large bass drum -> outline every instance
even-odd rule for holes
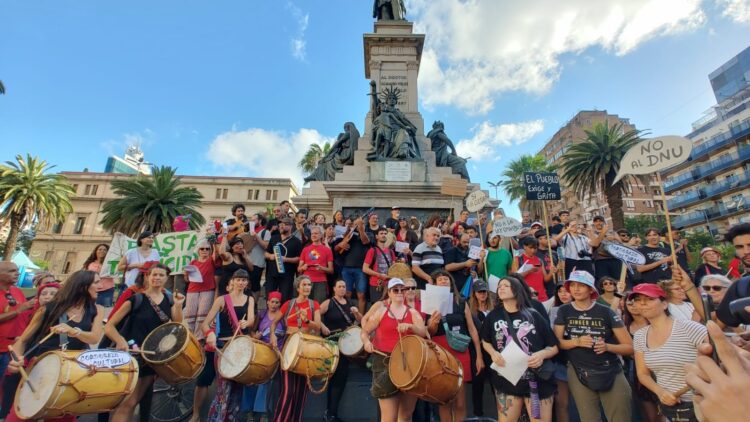
[[[199,342],[195,337],[182,323],[168,322],[154,329],[145,339],[143,345],[143,350],[150,353],[143,353],[143,360],[151,366],[158,375],[168,383],[173,385],[187,382],[197,377],[205,366],[205,356]]]
[[[423,400],[439,404],[447,404],[455,398],[463,382],[463,369],[459,361],[449,352],[434,342],[427,340],[415,335],[409,335],[402,338],[391,353],[389,363],[389,375],[392,382],[399,390],[416,396]]]
[[[262,384],[270,380],[276,372],[279,366],[279,359],[278,354],[270,345],[249,336],[242,335],[227,343],[223,350],[218,362],[218,372],[223,378],[232,380],[245,385],[253,385]]]
[[[311,391],[315,393],[320,393],[325,390],[328,381],[335,371],[339,361],[339,350],[337,344],[317,336],[296,332],[287,338],[282,351],[281,364],[282,370],[289,371],[306,377]],[[311,380],[316,378],[324,379],[325,383],[322,389],[318,390],[312,389]]]

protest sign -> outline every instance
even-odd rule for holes
[[[613,257],[630,265],[643,265],[647,262],[645,256],[637,250],[621,244],[609,242],[604,242],[602,246],[607,253]]]
[[[519,234],[523,228],[521,222],[510,217],[502,217],[504,218],[496,219],[493,223],[493,236],[498,235],[506,237],[510,237],[515,236]]]
[[[453,300],[452,292],[448,286],[440,286],[427,284],[420,294],[422,310],[420,311],[430,316],[434,311],[438,311],[441,315],[447,315],[452,312]]]
[[[526,200],[561,200],[561,193],[558,174],[554,173],[544,173],[524,172],[524,184],[526,192]]]
[[[155,236],[153,248],[158,251],[161,258],[159,261],[169,267],[172,273],[178,272],[182,272],[184,266],[189,264],[192,260],[197,257],[196,246],[200,239],[198,231],[181,231],[183,232],[162,233]],[[109,277],[123,273],[117,271],[117,265],[127,251],[137,247],[136,240],[118,232],[114,235],[102,269],[100,275]]]
[[[619,170],[612,184],[616,183],[623,177],[627,175],[643,175],[652,173],[656,173],[672,166],[683,162],[689,158],[693,145],[689,139],[679,136],[663,136],[640,142],[627,151],[621,161]]]
[[[468,183],[465,179],[444,179],[441,185],[441,194],[445,195],[461,197],[465,195]]]
[[[467,196],[465,202],[467,210],[471,212],[477,212],[486,206],[491,205],[487,196],[484,191],[478,190],[473,192]]]

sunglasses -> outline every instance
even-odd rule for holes
[[[707,292],[708,292],[712,291],[719,292],[726,288],[723,286],[702,286],[702,289]]]
[[[5,297],[8,302],[8,305],[11,306],[16,306],[18,302],[16,300],[9,292],[7,293],[5,293]]]
[[[408,288],[394,288],[390,290],[394,293],[402,293],[408,290]]]
[[[202,250],[210,251],[211,248],[207,247],[203,247],[199,248],[199,250],[204,251]]]
[[[418,288],[414,286],[408,286],[410,287],[405,287],[404,290],[407,291],[414,291]]]
[[[603,281],[602,283],[603,287],[605,285],[615,285],[615,283],[611,281]]]

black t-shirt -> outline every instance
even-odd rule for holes
[[[232,326],[231,318],[225,305],[219,314],[219,331],[217,334],[217,338],[231,337],[233,334],[236,328]],[[239,321],[245,318],[247,313],[249,297],[243,304],[233,304],[234,311],[236,316]],[[244,329],[243,333],[249,332],[249,329]]]
[[[322,317],[323,322],[331,331],[340,330],[344,330],[353,324],[356,320],[351,311],[353,304],[350,300],[346,299],[346,304],[337,303],[335,298],[332,297],[328,306],[327,312]],[[345,313],[348,320],[344,316]]]
[[[603,338],[606,343],[618,344],[613,329],[625,327],[622,321],[611,308],[595,303],[588,310],[579,311],[571,303],[560,306],[554,325],[558,326],[562,325],[565,329],[563,339],[573,339],[584,336],[589,335],[595,339]],[[592,348],[576,347],[567,351],[567,357],[572,364],[577,366],[596,367],[608,364],[612,365],[619,362],[617,355],[610,352],[596,354]]]
[[[497,307],[488,314],[482,324],[480,335],[481,340],[491,344],[495,350],[502,352],[510,341],[514,341],[508,326],[512,321],[517,337],[520,342],[519,347],[533,353],[558,344],[548,322],[540,313],[533,309],[526,309],[522,311],[509,313],[505,312],[502,307]],[[515,386],[491,369],[493,384],[497,390],[507,394],[524,396],[528,390],[528,372]]]
[[[364,262],[365,256],[370,247],[370,244],[363,244],[358,231],[355,230],[352,237],[349,241],[349,249],[344,256],[343,266],[348,267],[354,267],[361,268]]]
[[[728,272],[722,268],[713,266],[705,263],[700,265],[695,269],[694,274],[694,284],[699,288],[701,280],[704,276],[711,274],[717,274],[724,275]]]
[[[452,313],[443,316],[436,332],[432,337],[445,336],[446,333],[443,324],[444,320],[446,322],[449,330],[458,332],[465,335],[469,335],[467,322],[465,315],[465,311],[467,304],[462,298],[457,304],[454,300]],[[425,321],[430,317],[423,314]]]
[[[743,323],[739,320],[730,312],[729,305],[734,300],[750,296],[750,277],[744,277],[734,282],[728,289],[722,301],[718,306],[716,313],[718,319],[728,326],[734,327],[738,326]]]
[[[131,305],[131,309],[129,316],[133,320],[129,323],[130,327],[130,331],[129,335],[122,333],[126,341],[134,340],[137,345],[142,346],[145,339],[153,330],[165,323],[162,320],[154,309],[146,295],[143,294],[142,300],[138,309],[132,309],[135,305],[136,295],[131,296],[128,300]],[[162,301],[157,305],[171,320],[171,307],[169,298],[165,292]]]
[[[295,258],[300,256],[302,249],[302,243],[296,236],[290,236],[282,242],[281,233],[274,233],[270,238],[266,252],[273,254],[275,245],[280,244],[283,257],[291,258]],[[284,263],[285,273],[283,274],[279,274],[277,269],[275,260],[267,260],[266,271],[267,276],[277,276],[281,275],[286,278],[291,279],[295,278],[296,270],[298,265],[294,263]]]
[[[76,322],[69,320],[66,322],[70,327],[79,329],[87,332],[92,330],[93,322],[97,313],[96,305],[92,303],[91,305],[86,307],[80,322]],[[49,351],[60,349],[61,335],[53,335],[35,349],[32,353],[25,356],[26,358],[30,358],[38,356]],[[77,338],[72,336],[67,336],[67,350],[85,350],[90,348],[90,346]],[[41,333],[37,332],[26,346],[28,350],[29,346],[35,344],[48,333]],[[45,320],[55,304],[50,303],[45,305],[44,316]],[[61,321],[55,321],[52,325],[58,325]]]
[[[385,222],[385,227],[389,229],[395,230],[399,230],[399,225],[398,220],[391,217],[389,217]]]
[[[670,269],[668,264],[663,264],[653,269],[640,274],[643,276],[639,283],[655,283],[659,281],[671,279],[672,275],[671,269]],[[671,255],[669,248],[657,247],[642,246],[637,250],[645,256],[646,260],[645,264],[651,264]]]
[[[468,250],[464,250],[458,247],[450,248],[444,255],[445,265],[455,263],[463,263],[470,258],[468,258]],[[463,288],[469,275],[470,268],[463,268],[458,270],[450,272],[454,280],[459,291]]]

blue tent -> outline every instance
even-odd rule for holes
[[[20,275],[18,282],[18,287],[31,287],[33,283],[34,270],[42,269],[32,262],[30,258],[22,251],[19,250],[14,253],[11,260],[14,263],[18,266]]]

